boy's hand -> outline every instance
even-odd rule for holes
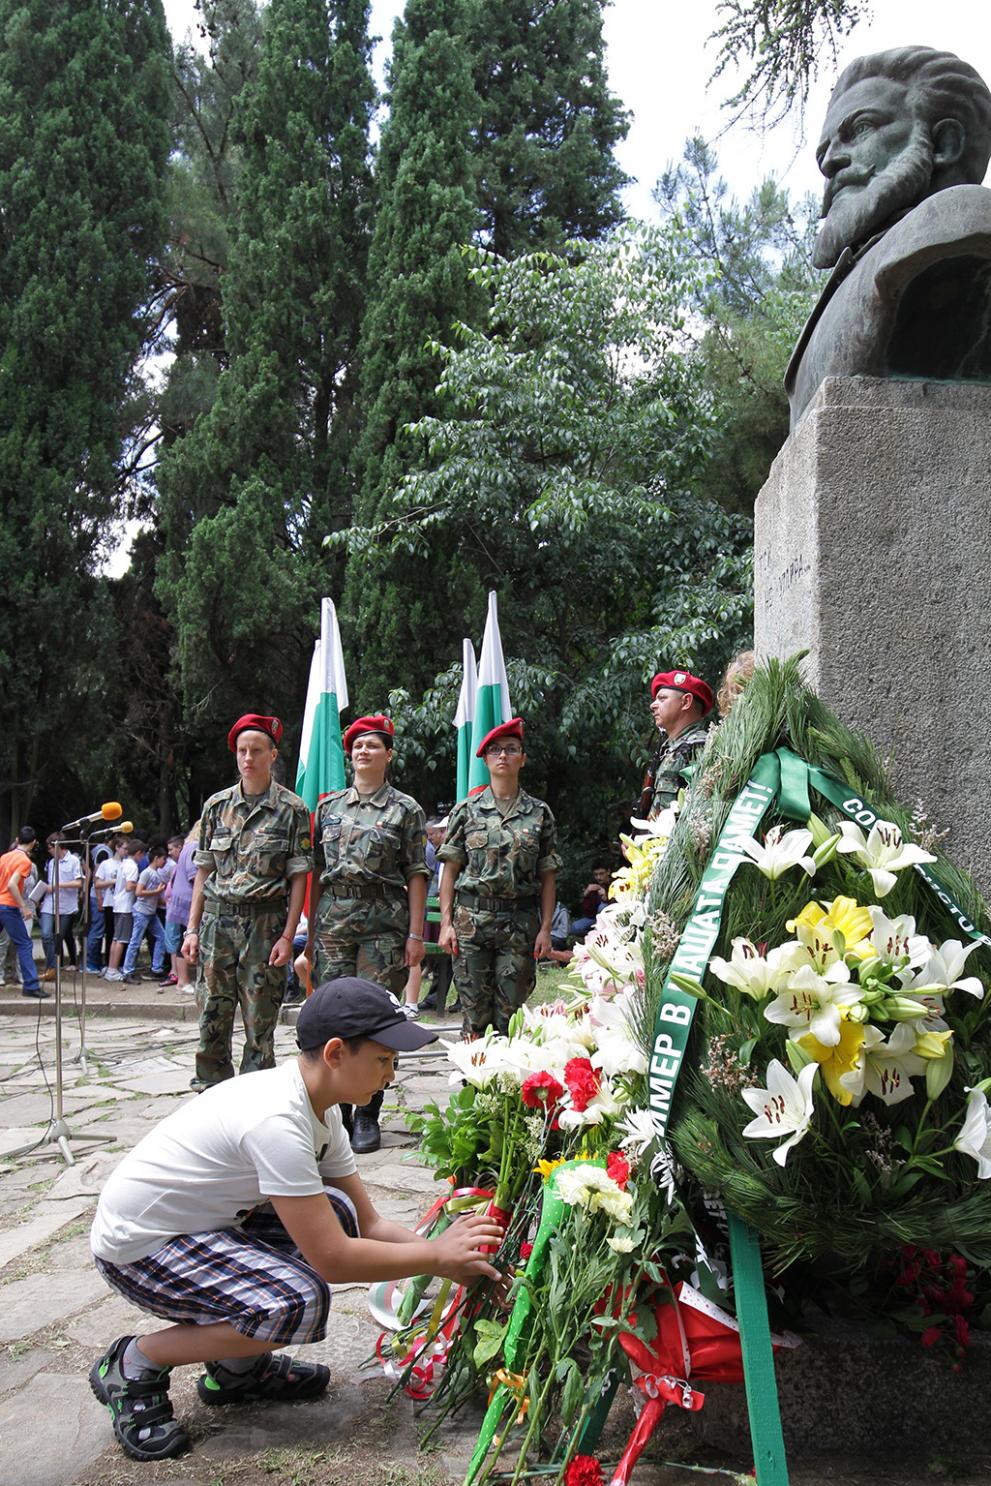
[[[439,1277],[452,1279],[459,1283],[467,1283],[482,1276],[497,1280],[501,1277],[500,1273],[484,1256],[482,1249],[501,1242],[504,1232],[503,1227],[493,1219],[480,1214],[460,1216],[438,1237],[432,1241],[435,1254],[433,1272]]]

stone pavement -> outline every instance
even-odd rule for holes
[[[134,1483],[193,1482],[208,1486],[337,1486],[447,1486],[462,1479],[480,1415],[476,1413],[420,1450],[423,1429],[406,1397],[389,1400],[389,1387],[377,1366],[361,1371],[377,1339],[361,1285],[337,1285],[329,1338],[299,1352],[330,1364],[334,1380],[326,1398],[312,1404],[207,1409],[194,1394],[196,1368],[177,1371],[171,1392],[194,1443],[194,1451],[177,1461],[145,1466],[127,1460],[114,1445],[106,1414],[91,1395],[86,1375],[93,1359],[118,1335],[143,1328],[147,1319],[108,1289],[89,1261],[88,1230],[100,1185],[124,1152],[188,1093],[197,1028],[192,1021],[97,1015],[86,1022],[86,1067],[73,1060],[79,1049],[78,1023],[68,1011],[64,1020],[65,1115],[77,1164],[68,1167],[55,1144],[38,1145],[51,1116],[55,1026],[44,1002],[29,1015],[0,1015],[0,1486],[130,1486]],[[437,1192],[431,1173],[415,1161],[415,1142],[404,1126],[403,1113],[445,1093],[448,1075],[441,1056],[430,1050],[405,1057],[386,1105],[384,1147],[359,1165],[376,1206],[392,1219],[412,1224]],[[833,1462],[815,1471],[792,1473],[793,1486],[820,1486],[837,1480],[851,1485],[930,1486],[936,1477],[928,1467],[909,1475]],[[751,1463],[745,1438],[736,1461],[701,1451],[680,1417],[666,1421],[657,1446],[665,1457],[747,1469]],[[642,1462],[635,1477],[636,1486],[686,1486],[701,1479],[688,1471]],[[942,1477],[958,1486],[982,1486],[990,1477],[947,1466]],[[275,1042],[280,1059],[293,1053],[292,1031],[280,1025]],[[630,1422],[619,1419],[614,1459]]]

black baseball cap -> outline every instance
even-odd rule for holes
[[[300,1010],[297,1023],[297,1043],[301,1051],[321,1047],[332,1038],[350,1039],[365,1036],[398,1051],[414,1051],[438,1039],[436,1034],[407,1019],[397,998],[386,989],[368,980],[352,977],[344,977],[322,983],[304,1003]]]

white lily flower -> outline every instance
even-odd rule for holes
[[[645,1052],[623,1029],[603,1027],[598,1029],[598,1045],[589,1057],[593,1067],[600,1069],[609,1077],[632,1074],[643,1074],[647,1072],[648,1061]]]
[[[772,1153],[775,1162],[784,1167],[789,1150],[802,1140],[807,1132],[814,1109],[812,1085],[819,1066],[812,1062],[802,1069],[796,1081],[779,1060],[773,1058],[767,1068],[767,1088],[742,1089],[742,1096],[756,1116],[743,1130],[743,1136],[753,1139],[774,1139],[790,1131],[789,1137]]]
[[[927,936],[916,933],[915,918],[909,915],[902,915],[889,919],[879,907],[875,905],[867,907],[873,926],[870,942],[878,959],[888,965],[906,958],[909,969],[922,963],[933,948]]]
[[[795,866],[800,866],[810,877],[814,876],[816,868],[812,858],[806,854],[812,842],[812,833],[804,828],[784,832],[784,827],[779,825],[772,828],[767,832],[763,846],[750,838],[743,839],[740,843],[742,849],[752,860],[764,876],[773,881]]]
[[[915,1092],[910,1079],[926,1074],[926,1061],[914,1052],[918,1036],[917,1024],[901,1022],[885,1041],[875,1026],[865,1026],[865,1039],[861,1052],[860,1067],[841,1076],[840,1081],[853,1095],[852,1104],[858,1107],[866,1093],[871,1093],[887,1105],[893,1105],[910,1097]]]
[[[978,1163],[978,1180],[991,1179],[991,1110],[984,1092],[979,1090],[972,1090],[968,1095],[966,1115],[961,1130],[954,1143],[954,1149],[970,1156]]]
[[[977,976],[961,977],[966,960],[980,946],[976,941],[965,948],[960,940],[950,939],[937,946],[931,946],[925,962],[912,975],[908,970],[900,975],[903,992],[912,995],[940,993],[956,989],[963,990],[982,1000],[986,988]]]
[[[448,1081],[453,1086],[466,1082],[479,1089],[492,1082],[507,1069],[506,1052],[508,1045],[507,1039],[494,1032],[471,1041],[450,1041],[441,1039],[441,1044],[446,1050],[448,1059],[456,1066]]]
[[[665,839],[669,838],[673,831],[681,806],[676,802],[671,802],[655,819],[650,820],[631,817],[630,823],[633,830],[637,833],[637,837],[659,837]]]
[[[837,845],[837,852],[853,855],[855,860],[869,872],[876,893],[879,898],[886,896],[896,884],[898,872],[916,864],[936,862],[937,858],[916,845],[904,842],[901,830],[895,823],[877,820],[866,838],[861,828],[855,822],[845,821],[839,824],[843,839]]]
[[[617,1129],[623,1133],[619,1143],[620,1149],[629,1155],[634,1164],[641,1159],[657,1138],[657,1134],[650,1111],[646,1109],[629,1110],[619,1123]]]
[[[788,979],[807,959],[800,945],[790,942],[773,948],[765,959],[751,941],[743,936],[733,940],[732,956],[728,961],[718,956],[710,960],[708,969],[720,980],[759,1001],[768,995],[779,991],[788,983]]]
[[[769,1022],[790,1027],[789,1037],[796,1041],[809,1032],[825,1047],[837,1046],[840,1039],[841,1009],[859,1003],[864,992],[859,985],[850,981],[850,971],[844,961],[836,961],[820,975],[809,965],[801,966],[790,978],[787,985],[765,1009],[763,1013]]]

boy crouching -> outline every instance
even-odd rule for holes
[[[170,1371],[179,1364],[206,1364],[196,1388],[205,1404],[222,1404],[250,1399],[303,1400],[321,1395],[329,1383],[329,1368],[278,1354],[283,1347],[319,1341],[326,1335],[332,1283],[389,1281],[425,1272],[462,1282],[499,1275],[481,1252],[503,1235],[493,1220],[477,1215],[460,1218],[436,1239],[426,1240],[378,1215],[361,1183],[338,1105],[364,1105],[393,1079],[396,1052],[415,1050],[436,1036],[406,1018],[392,993],[366,980],[345,978],[325,983],[303,1004],[297,1026],[298,1057],[278,1067],[226,1080],[185,1104],[151,1131],[117,1167],[102,1192],[90,1235],[95,1262],[110,1285],[137,1306],[171,1323],[166,1329],[118,1339],[90,1370],[91,1388],[110,1413],[116,1437],[129,1457],[151,1461],[181,1454],[191,1443],[169,1402]]]

